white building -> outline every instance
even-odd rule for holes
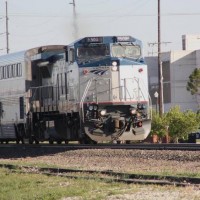
[[[162,53],[161,57],[163,70],[163,91],[164,107],[164,111],[168,111],[172,106],[179,105],[183,111],[184,110],[190,109],[196,112],[199,108],[197,102],[196,96],[190,94],[190,93],[186,88],[189,77],[195,68],[200,68],[200,36],[195,35],[186,35],[182,37],[183,41],[183,48],[187,50],[174,51]],[[154,93],[159,91],[158,88],[158,66],[157,57],[146,57],[145,59],[147,63],[149,71],[149,89],[153,104],[156,105],[156,98],[154,97]],[[196,43],[194,42],[196,37]]]
[[[183,35],[182,38],[182,49],[185,50],[199,50],[200,48],[200,34],[194,34],[190,35]]]

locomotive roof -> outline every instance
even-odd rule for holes
[[[131,36],[123,35],[125,36],[98,36],[86,37],[79,39],[69,45],[78,44],[95,43],[121,43],[125,42],[128,43],[126,42],[132,43],[136,45],[140,45],[142,44],[141,40],[138,39]]]
[[[0,65],[5,65],[11,63],[22,62],[20,61],[24,60],[24,56],[26,51],[22,51],[18,52],[5,55],[0,56]]]
[[[26,58],[29,59],[33,56],[39,54],[43,52],[52,51],[63,50],[65,49],[65,45],[50,45],[46,46],[43,46],[37,47],[30,49],[13,53],[8,54],[0,56],[0,66],[10,64],[19,62],[23,62]]]

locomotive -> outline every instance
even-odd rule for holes
[[[148,92],[148,70],[142,55],[142,45],[141,41],[130,36],[103,36],[101,37],[86,37],[78,40],[68,45],[52,45],[39,47],[16,53],[0,56],[0,141],[8,141],[13,140],[18,142],[27,140],[31,143],[38,143],[46,140],[50,143],[57,142],[57,143],[73,141],[78,141],[81,143],[93,143],[105,141],[123,141],[144,140],[149,134],[151,127],[151,103]]]

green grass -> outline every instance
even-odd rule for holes
[[[127,191],[127,189],[132,186],[128,185],[119,183],[106,183],[98,180],[98,179],[94,180],[74,179],[65,178],[61,177],[54,177],[38,174],[33,174],[15,173],[10,170],[1,167],[0,172],[0,199],[3,200],[54,200],[61,199],[64,197],[82,197],[83,200],[97,200],[104,199],[106,196],[123,193],[123,191]]]
[[[99,180],[98,177],[94,179],[94,177],[86,179],[79,178],[77,179],[55,176],[50,176],[39,174],[21,173],[22,171],[18,168],[10,170],[5,168],[0,168],[0,200],[61,200],[67,197],[80,197],[81,200],[105,200],[108,196],[122,194],[132,194],[143,191],[144,187],[146,192],[151,191],[159,191],[164,193],[166,191],[176,191],[181,195],[186,189],[173,186],[142,185],[132,184],[128,184],[112,182],[107,182]],[[194,198],[191,197],[191,200],[196,199],[197,194],[193,194]],[[188,189],[188,193],[190,196],[191,191]],[[183,197],[179,199],[184,199]]]

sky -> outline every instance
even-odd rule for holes
[[[142,41],[144,49],[143,51],[145,56],[150,55],[156,55],[157,49],[157,45],[149,45],[158,41],[157,36],[157,12],[158,0],[75,0],[75,7],[71,4],[74,0],[7,0],[8,10],[8,17],[9,45],[10,53],[45,45],[63,44],[66,45],[71,43],[77,39],[88,36],[130,35]],[[200,34],[200,0],[160,0],[161,8],[161,51],[181,50],[182,46],[182,35],[187,34]],[[0,55],[6,54],[6,19],[5,21],[6,10],[5,1],[0,0]]]

